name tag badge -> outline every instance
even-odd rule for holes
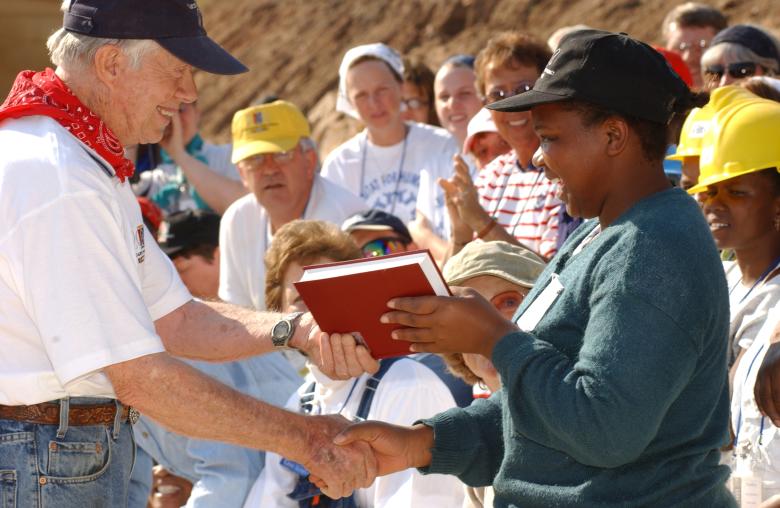
[[[530,332],[535,329],[539,322],[557,298],[564,288],[560,281],[558,274],[553,273],[547,286],[523,313],[516,322],[517,326],[523,331]]]

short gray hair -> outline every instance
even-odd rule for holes
[[[319,157],[317,150],[317,146],[315,141],[309,137],[301,137],[298,143],[300,146],[302,152],[307,152],[313,150],[316,158],[316,173],[319,173],[321,165]]]
[[[47,45],[51,61],[54,65],[72,69],[80,69],[94,62],[95,55],[100,47],[107,45],[114,45],[120,48],[125,55],[129,58],[131,66],[135,69],[139,67],[144,56],[153,50],[161,47],[155,41],[146,39],[113,39],[93,37],[67,31],[61,27],[48,38]]]
[[[737,43],[729,42],[723,42],[707,49],[702,56],[701,61],[703,71],[709,66],[717,63],[722,59],[731,62],[752,62],[764,68],[770,75],[774,75],[780,72],[779,62],[775,59],[770,57],[761,57],[748,48]]]

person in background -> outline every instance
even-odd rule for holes
[[[699,196],[704,214],[718,248],[734,250],[736,261],[725,261],[724,266],[729,287],[731,320],[730,335],[731,355],[729,365],[733,364],[736,355],[749,347],[768,314],[780,301],[780,258],[780,147],[775,140],[780,121],[780,104],[753,96],[732,103],[716,111],[711,121],[713,125],[701,141],[700,175],[697,184],[688,190],[690,194]],[[728,89],[717,89],[710,100],[717,105],[722,93],[728,93]]]
[[[507,319],[511,319],[527,294],[545,267],[545,262],[539,257],[523,247],[500,241],[488,242],[474,241],[448,260],[443,269],[443,275],[448,285],[472,288],[495,307]],[[475,399],[487,397],[501,388],[501,381],[498,373],[489,358],[476,354],[449,353],[441,355],[451,372],[473,386]],[[493,506],[493,492],[491,487],[467,487],[465,493],[464,508],[480,508]]]
[[[697,89],[703,88],[701,58],[704,51],[708,48],[713,37],[727,26],[728,22],[726,16],[717,8],[706,4],[691,2],[687,2],[672,9],[666,16],[662,25],[662,34],[663,44],[666,49],[679,53],[690,71],[692,79],[692,88]]]
[[[780,79],[774,77],[764,76],[755,76],[740,82],[740,85],[747,90],[756,95],[776,102],[780,102]]]
[[[463,144],[462,153],[470,155],[474,161],[477,169],[481,169],[486,166],[497,157],[509,152],[512,148],[504,139],[498,131],[492,118],[490,110],[483,108],[470,120],[467,131],[467,136]]]
[[[497,158],[479,171],[473,181],[464,162],[456,159],[454,176],[440,181],[446,195],[446,205],[451,224],[449,252],[454,254],[476,237],[487,241],[500,240],[523,245],[546,258],[551,257],[579,222],[566,214],[564,205],[557,196],[558,184],[549,180],[541,169],[533,166],[532,157],[539,145],[539,140],[533,130],[528,112],[490,111],[500,136],[512,147],[511,151]],[[488,104],[528,91],[540,76],[551,54],[545,45],[526,34],[515,32],[507,32],[493,37],[478,55],[476,60],[477,88]]]
[[[223,216],[220,231],[220,270],[219,297],[224,301],[259,310],[264,309],[264,266],[262,261],[276,231],[286,223],[299,218],[314,218],[339,224],[348,216],[367,207],[365,203],[352,193],[318,174],[319,162],[308,121],[294,104],[281,100],[240,110],[234,115],[232,124],[233,144],[232,160],[237,164],[243,183],[251,192],[231,205]]]
[[[415,220],[421,171],[425,170],[435,177],[450,175],[452,156],[460,150],[451,135],[444,129],[414,122],[404,122],[401,116],[402,78],[404,71],[401,59],[396,51],[381,42],[353,47],[344,56],[339,69],[339,90],[336,109],[361,121],[366,129],[332,151],[323,163],[322,176],[364,198],[369,206],[397,216],[407,224]],[[412,236],[420,247],[427,248],[435,234],[430,227],[411,227]]]
[[[756,409],[754,391],[757,370],[769,344],[769,335],[764,326],[774,329],[780,298],[780,146],[777,142],[777,133],[780,129],[780,103],[755,97],[729,105],[716,112],[712,120],[713,125],[702,141],[701,170],[699,183],[688,191],[699,194],[704,214],[718,248],[734,250],[737,260],[724,263],[730,298],[730,342],[732,353],[738,352],[732,378],[733,388],[731,419],[733,433],[733,482],[741,482],[742,507],[752,486],[747,479],[758,479],[761,485],[751,493],[763,501],[772,501],[761,506],[780,506],[780,474],[777,469],[780,464],[780,442],[776,440],[776,432]],[[714,90],[711,101],[715,101],[728,87]]]
[[[436,126],[440,126],[434,106],[434,75],[430,68],[419,58],[404,59],[403,65],[402,102],[401,118],[405,121],[413,121]]]
[[[137,195],[148,197],[165,211],[166,215],[179,211],[190,209],[211,210],[221,215],[232,202],[246,194],[247,190],[241,183],[236,167],[230,162],[231,145],[216,145],[203,140],[198,131],[201,113],[196,102],[182,104],[178,112],[173,115],[170,125],[160,145],[163,149],[160,154],[161,164],[153,169],[140,173],[138,182],[134,183],[133,188]]]
[[[193,439],[171,431],[149,418],[142,416],[133,428],[136,445],[136,462],[132,472],[128,508],[146,508],[147,500],[153,505],[194,508],[214,508],[226,506],[240,506],[249,491],[252,481],[261,470],[264,462],[264,452],[216,442]],[[161,225],[158,240],[160,247],[171,259],[180,277],[194,297],[211,301],[216,301],[219,278],[219,249],[218,245],[220,218],[215,213],[201,210],[187,210],[170,215]],[[203,373],[247,395],[281,407],[302,381],[295,370],[279,351],[230,363],[186,362]],[[220,338],[214,336],[215,344]]]
[[[454,297],[429,296],[391,299],[381,322],[402,325],[392,332],[395,339],[412,341],[414,351],[478,353],[491,358],[504,384],[500,393],[463,409],[453,409],[409,428],[364,421],[345,429],[334,441],[345,445],[363,439],[380,457],[379,474],[415,466],[429,473],[452,473],[474,486],[494,485],[495,506],[692,506],[735,507],[734,499],[724,486],[729,467],[719,465],[720,449],[728,440],[728,378],[726,370],[728,319],[728,291],[716,247],[699,208],[683,191],[671,187],[662,170],[670,119],[702,103],[703,96],[692,93],[654,49],[623,34],[592,30],[567,36],[531,92],[508,98],[489,107],[511,111],[531,109],[534,128],[542,141],[534,161],[552,177],[561,178],[561,193],[570,214],[590,218],[551,260],[518,310],[513,324],[474,292],[462,290]]]
[[[750,77],[766,75],[771,76],[777,75],[780,70],[780,43],[775,37],[765,30],[757,26],[741,24],[728,27],[717,34],[712,40],[709,47],[702,56],[701,61],[702,74],[705,88],[709,90],[737,82]]]
[[[471,119],[482,107],[483,101],[477,92],[475,84],[476,77],[474,71],[474,57],[469,55],[458,55],[448,58],[437,71],[433,85],[434,92],[436,113],[442,126],[454,137],[459,146],[462,146],[466,137],[468,124]]]
[[[382,359],[379,373],[373,378],[368,374],[347,380],[334,380],[326,376],[314,365],[309,365],[309,373],[297,392],[288,400],[286,406],[289,410],[312,414],[339,414],[352,420],[369,418],[405,424],[454,406],[453,399],[444,383],[424,364],[408,357]],[[252,508],[274,507],[279,508],[350,506],[358,508],[422,508],[459,506],[463,498],[462,485],[457,479],[440,475],[424,476],[416,471],[405,471],[377,479],[370,487],[355,491],[350,499],[336,502],[308,491],[311,486],[298,465],[282,459],[279,455],[266,454],[265,467],[255,483],[243,507]],[[359,258],[361,253],[349,236],[333,225],[320,221],[298,221],[289,223],[280,229],[266,256],[266,299],[269,308],[284,312],[305,311],[306,306],[293,284],[301,278],[304,266]]]
[[[172,214],[162,223],[157,239],[162,250],[172,261],[180,277],[194,297],[206,300],[218,300],[219,272],[219,241],[220,217],[212,212],[197,210],[188,210]]]

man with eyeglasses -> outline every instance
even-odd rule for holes
[[[500,135],[513,149],[509,152],[500,156],[480,170],[473,182],[463,161],[457,161],[455,174],[451,179],[440,182],[445,189],[452,227],[450,250],[454,254],[476,237],[487,241],[500,240],[523,245],[546,258],[552,257],[567,236],[579,223],[567,215],[557,195],[558,184],[547,179],[541,170],[533,166],[531,159],[540,144],[530,122],[530,113],[491,111],[491,116]],[[547,46],[525,34],[517,32],[506,32],[493,37],[478,55],[475,64],[477,90],[488,104],[531,90],[551,56]]]
[[[295,219],[318,219],[340,224],[348,216],[367,207],[362,200],[345,189],[325,179],[318,174],[319,163],[314,143],[311,139],[309,123],[299,109],[291,103],[281,100],[237,111],[232,123],[233,148],[232,159],[237,165],[242,181],[251,192],[231,205],[223,216],[220,231],[220,270],[219,297],[228,302],[261,310],[265,309],[264,285],[265,273],[263,258],[275,232],[283,225]]]
[[[699,89],[704,86],[701,71],[701,57],[715,35],[727,26],[727,19],[723,13],[713,6],[693,2],[689,2],[677,6],[668,13],[664,20],[662,29],[665,48],[679,53],[691,72],[693,81],[693,88]]]

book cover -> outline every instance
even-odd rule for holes
[[[425,250],[357,260],[304,267],[304,274],[301,280],[295,283],[296,288],[322,330],[329,333],[355,333],[366,343],[376,359],[410,354],[410,342],[393,340],[389,334],[399,325],[379,323],[380,316],[389,310],[386,304],[390,299],[397,297],[435,295],[447,296],[451,294],[429,252]]]

